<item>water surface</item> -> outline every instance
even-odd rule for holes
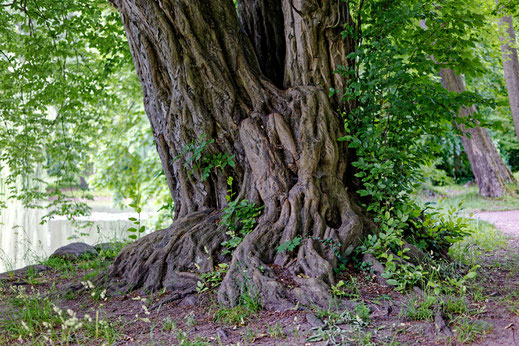
[[[10,270],[21,268],[27,265],[35,264],[46,258],[58,248],[73,242],[81,241],[93,245],[99,243],[118,240],[127,240],[130,233],[126,230],[133,225],[127,218],[139,216],[134,213],[105,206],[96,205],[93,209],[91,216],[79,219],[83,228],[73,224],[63,217],[57,217],[43,225],[39,222],[46,212],[42,210],[24,208],[19,201],[9,201],[7,209],[0,210],[0,273]],[[141,218],[146,218],[147,214],[141,214]]]

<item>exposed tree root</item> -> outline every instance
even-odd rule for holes
[[[173,291],[180,291],[192,289],[200,279],[196,272],[204,272],[213,270],[213,259],[217,257],[217,251],[225,238],[224,227],[217,224],[220,215],[206,211],[193,213],[175,221],[169,228],[152,233],[125,247],[117,257],[114,263],[110,268],[108,275],[105,279],[105,284],[113,290],[119,290],[123,293],[135,288],[141,288],[145,291],[152,292],[164,288]]]

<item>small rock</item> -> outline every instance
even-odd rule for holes
[[[445,321],[442,316],[441,311],[438,311],[435,316],[434,321],[435,326],[438,333],[439,334],[443,334],[448,337],[452,337],[453,335],[452,331],[450,329],[445,322]]]
[[[324,322],[317,317],[313,314],[311,313],[307,313],[306,315],[306,319],[309,324],[313,327],[318,328],[324,326]]]
[[[339,304],[337,308],[339,310],[350,310],[350,311],[354,310],[357,305],[359,305],[359,303],[358,302],[345,299],[343,299]]]
[[[196,295],[190,295],[186,297],[181,301],[180,301],[178,305],[181,306],[185,306],[194,305],[196,304],[198,299],[194,296]]]
[[[381,275],[385,272],[385,268],[372,254],[368,253],[365,253],[363,257],[363,262],[372,264],[371,265],[373,271],[376,276],[377,281],[382,285],[387,286],[389,286],[386,279]]]
[[[221,339],[225,339],[224,340],[228,338],[228,336],[224,329],[220,327],[219,326],[216,330]]]
[[[421,297],[420,298],[424,296],[424,293],[423,292],[419,287],[415,286],[413,287],[413,291],[417,296]]]
[[[93,246],[83,243],[77,242],[79,243],[72,243],[62,247],[58,248],[49,258],[61,258],[69,260],[74,260],[79,258],[83,256],[90,256],[94,257],[98,255],[97,250]]]

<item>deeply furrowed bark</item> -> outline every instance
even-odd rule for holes
[[[346,5],[343,1],[269,0],[270,8],[255,0],[242,1],[239,13],[244,13],[240,27],[232,0],[113,0],[121,15],[143,90],[145,106],[175,205],[175,220],[172,226],[147,236],[124,249],[111,267],[108,279],[111,286],[119,289],[142,288],[152,291],[164,288],[180,291],[193,290],[200,272],[211,271],[218,260],[226,260],[219,255],[226,230],[219,220],[226,205],[227,177],[234,177],[233,190],[239,192],[236,198],[249,200],[265,207],[254,229],[234,251],[229,271],[219,290],[219,301],[234,305],[245,290],[252,289],[259,294],[267,308],[287,307],[295,302],[328,304],[328,286],[334,282],[335,255],[333,249],[318,239],[328,239],[343,250],[359,241],[364,230],[358,208],[351,204],[346,190],[347,146],[336,141],[343,133],[342,118],[336,113],[337,101],[328,97],[328,87],[341,88],[343,82],[333,73],[337,64],[344,64],[353,47],[339,37],[342,25],[349,21]],[[204,134],[215,141],[207,146],[206,155],[225,153],[234,155],[235,166],[213,171],[205,181],[190,154],[182,150]],[[278,253],[275,248],[297,236],[302,238],[301,245],[292,253]],[[292,285],[280,284],[273,264],[283,267],[284,274],[292,277]],[[278,47],[268,54],[260,54],[261,47]],[[274,11],[273,22],[268,22],[270,11]],[[284,54],[283,68],[279,64],[279,57]],[[261,36],[273,32],[269,40]],[[281,43],[280,17],[283,23]]]
[[[507,186],[507,184],[516,182],[510,170],[506,165],[494,145],[486,129],[478,126],[472,127],[467,129],[464,125],[456,125],[463,131],[462,142],[478,185],[480,194],[485,197],[500,197],[511,190]],[[466,90],[463,78],[450,69],[441,69],[440,74],[443,86],[450,91],[460,93]],[[473,107],[460,109],[459,116],[463,117],[467,117],[477,111],[474,106]],[[470,134],[467,137],[466,133]]]

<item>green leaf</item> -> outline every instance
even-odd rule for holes
[[[394,286],[398,286],[399,284],[399,282],[397,280],[393,279],[387,279],[386,281],[389,285]]]

